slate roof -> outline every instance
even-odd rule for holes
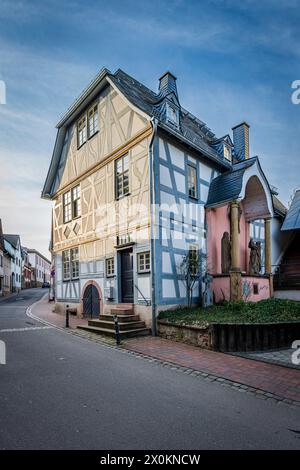
[[[216,163],[222,168],[226,169],[231,168],[231,164],[219,155],[212,144],[218,140],[214,133],[203,122],[179,105],[180,121],[180,126],[177,127],[166,121],[163,114],[166,111],[163,105],[167,97],[161,92],[156,93],[120,69],[113,73],[104,67],[93,80],[66,111],[57,124],[58,132],[51,163],[42,193],[42,197],[48,198],[52,193],[53,183],[58,166],[59,167],[64,137],[64,129],[77,119],[80,115],[98,94],[109,79],[114,85],[128,100],[132,104],[150,117],[157,120],[158,126],[178,138],[182,142],[199,151],[207,158]]]
[[[4,234],[4,239],[12,245],[13,247],[17,249],[18,245],[18,242],[20,238],[19,235],[11,234]]]
[[[272,197],[275,214],[282,217],[285,217],[288,211],[288,210],[284,205],[277,197],[275,194],[272,194]]]
[[[232,170],[226,172],[213,179],[211,182],[209,189],[208,197],[206,205],[207,207],[227,202],[238,198],[242,188],[243,181],[243,177],[245,170],[253,165],[258,161],[258,157],[254,157],[239,163],[237,163],[232,166]]]
[[[184,140],[208,157],[226,167],[230,167],[230,163],[223,160],[211,145],[216,139],[215,135],[206,125],[206,124],[197,118],[182,107],[180,107],[180,127],[176,128],[162,118],[162,110],[161,105],[165,97],[160,93],[156,93],[151,90],[129,75],[120,69],[114,74],[109,73],[109,77],[116,86],[132,104],[150,116],[158,119],[160,126],[179,138]]]
[[[295,194],[290,207],[288,211],[282,226],[281,229],[283,231],[295,230],[299,230],[300,228],[300,190],[298,190]]]

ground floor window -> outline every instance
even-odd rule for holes
[[[138,272],[141,273],[149,272],[150,270],[150,252],[148,251],[149,252],[138,253],[137,258]]]
[[[79,277],[79,249],[78,247],[67,250],[66,250],[62,252],[62,262],[63,280],[75,279]]]
[[[106,259],[106,276],[109,277],[113,276],[115,272],[114,269],[114,259],[113,257],[111,258]]]

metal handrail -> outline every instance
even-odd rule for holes
[[[135,288],[136,288],[143,298],[146,304],[146,306],[150,306],[151,305],[150,303],[145,297],[139,288],[136,284],[134,284]]]

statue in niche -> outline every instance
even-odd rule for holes
[[[213,290],[211,285],[213,281],[213,276],[208,273],[207,273],[203,276],[202,280],[204,284],[204,289],[202,299],[202,306],[204,307],[208,307],[212,305],[213,305]]]
[[[249,271],[249,274],[254,275],[258,275],[261,273],[262,265],[261,246],[261,242],[256,242],[251,238],[248,246],[250,249]]]
[[[228,232],[224,232],[221,242],[221,269],[223,274],[228,274],[230,270],[231,266],[231,243],[230,239],[229,234]]]

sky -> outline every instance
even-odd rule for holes
[[[300,186],[300,106],[292,103],[292,82],[300,79],[300,0],[242,0],[173,0],[118,0],[103,1],[53,0],[0,0],[0,79],[6,84],[6,104],[0,104],[0,211],[5,233],[20,233],[23,245],[37,249],[47,256],[50,236],[51,203],[40,198],[52,153],[56,134],[55,125],[66,109],[94,77],[103,66],[113,71],[121,68],[152,89],[157,90],[159,77],[168,70],[175,74],[181,104],[207,124],[218,137],[230,133],[233,126],[245,120],[250,124],[250,156],[258,155],[270,183],[278,188],[281,200],[287,205],[294,190]]]

